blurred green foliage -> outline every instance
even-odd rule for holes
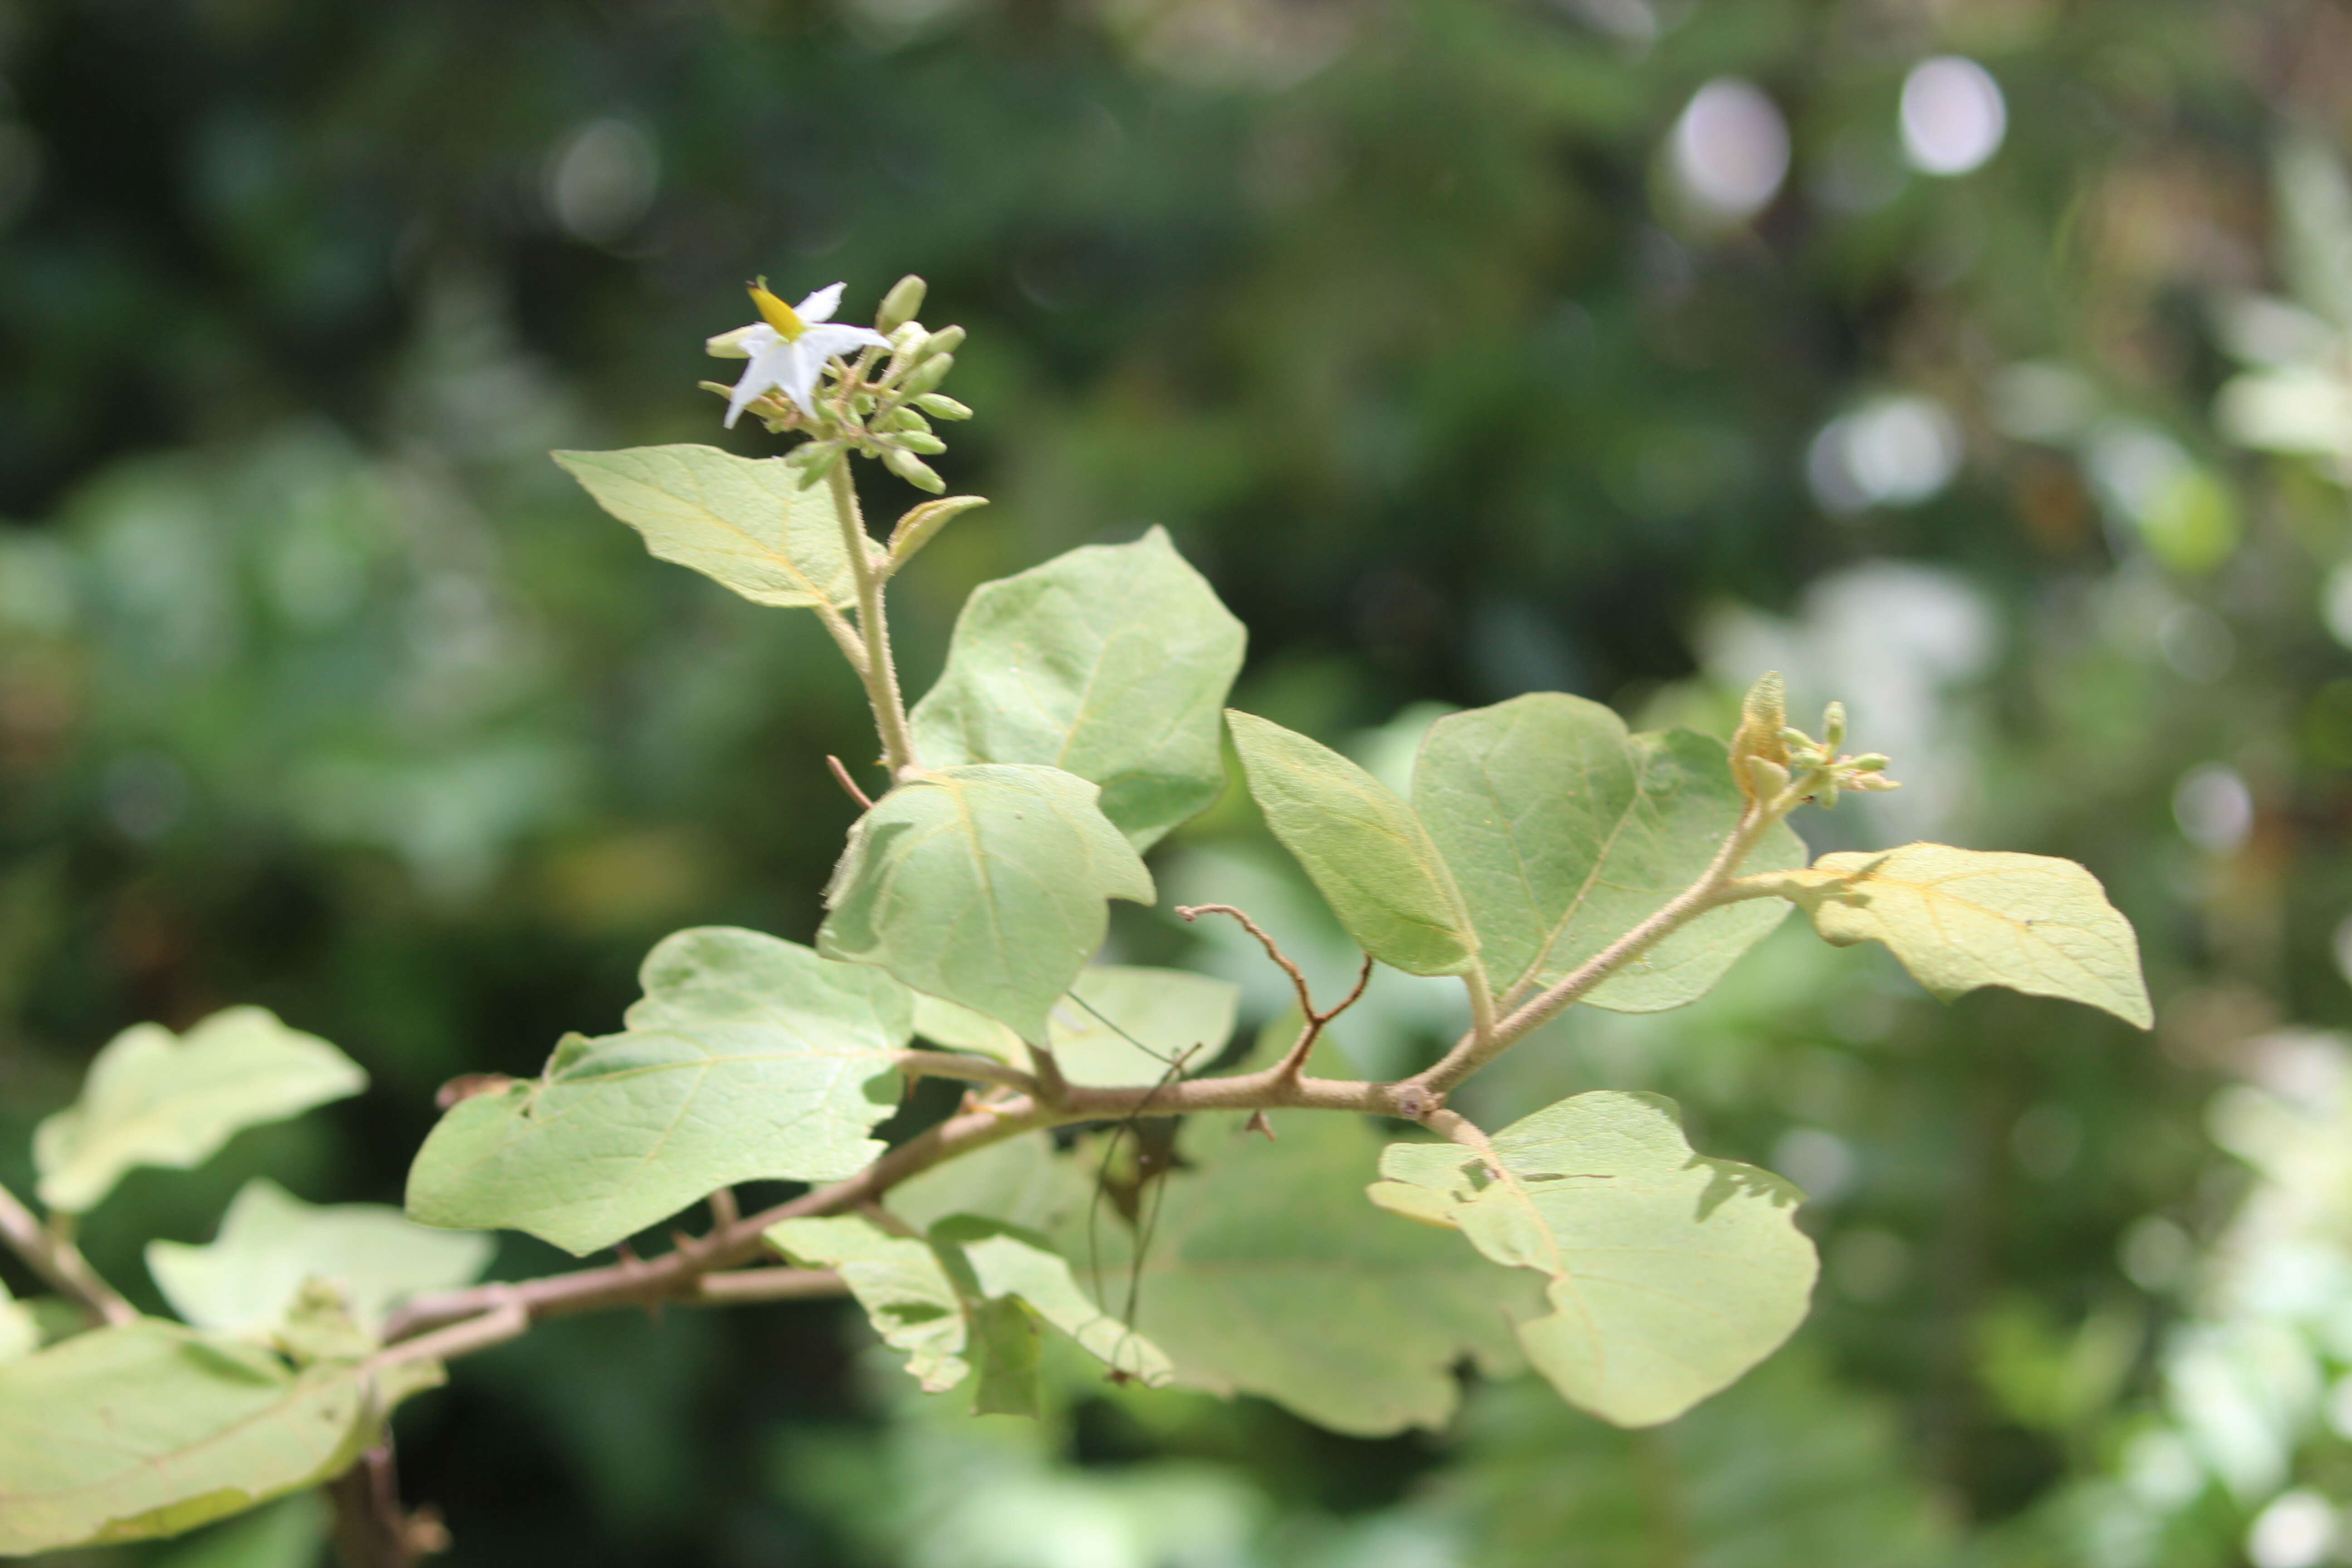
[[[375,1077],[362,1100],[241,1138],[194,1178],[135,1173],[87,1226],[93,1259],[152,1308],[142,1239],[208,1240],[236,1188],[264,1173],[311,1203],[391,1196],[452,1074],[533,1070],[562,1030],[611,1028],[646,948],[676,924],[736,922],[805,941],[850,806],[820,760],[860,744],[859,694],[803,617],[771,616],[655,563],[545,461],[549,447],[720,438],[699,340],[742,320],[741,280],[848,284],[853,311],[906,270],[931,279],[930,319],[969,326],[950,487],[992,497],[902,580],[898,621],[915,691],[937,670],[955,607],[978,582],[1160,522],[1252,629],[1240,705],[1346,747],[1393,783],[1434,712],[1552,687],[1719,732],[1758,668],[1786,668],[1801,708],[1838,695],[1912,788],[1805,824],[1820,849],[1936,837],[2084,860],[2139,927],[2161,1021],[2151,1039],[2080,1009],[1997,994],[1932,1004],[1880,953],[1829,952],[1792,921],[1694,1009],[1570,1019],[1476,1086],[1497,1112],[1597,1085],[1675,1093],[1709,1152],[1765,1162],[1809,1188],[1826,1281],[1794,1350],[1659,1434],[1611,1433],[1528,1387],[1475,1389],[1456,1432],[1370,1444],[1329,1437],[1262,1405],[1108,1388],[1074,1372],[1044,1424],[967,1423],[865,1378],[853,1316],[826,1305],[551,1323],[403,1413],[404,1485],[449,1514],[458,1563],[1228,1564],[2320,1564],[2352,1550],[2352,1242],[2342,1161],[2352,821],[2352,407],[2342,344],[2352,337],[2352,22],[2322,0],[645,0],[299,5],[289,0],[14,0],[0,10],[0,1180],[23,1181],[26,1134],[117,1028],[257,1002],[348,1048]],[[1164,896],[1249,906],[1337,989],[1354,961],[1233,793],[1155,854]],[[1933,102],[1905,142],[1906,79],[1936,55],[1975,59],[2000,86],[2006,133],[1980,168],[1938,176]],[[314,1556],[317,1513],[289,1504],[188,1541],[89,1561],[289,1568]],[[1385,974],[1339,1044],[1382,1073],[1419,1059],[1454,1022],[1436,984]],[[1253,948],[1123,910],[1113,954],[1226,973],[1262,1019],[1287,1000]],[[554,1268],[549,1250],[505,1237],[501,1272]]]

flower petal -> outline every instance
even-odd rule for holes
[[[811,293],[793,309],[804,323],[813,324],[829,321],[839,304],[845,286],[841,281]]]
[[[723,426],[732,428],[743,409],[770,388],[786,384],[782,378],[794,371],[794,346],[778,337],[758,348],[732,393]]]
[[[819,412],[814,403],[814,390],[824,363],[824,356],[809,351],[806,333],[803,338],[782,346],[787,358],[780,370],[776,384],[792,402],[814,418]]]
[[[803,334],[799,342],[813,352],[819,362],[835,355],[845,355],[854,349],[868,346],[885,348],[890,347],[889,339],[869,329],[851,326],[828,324],[812,328]]]

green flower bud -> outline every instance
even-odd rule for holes
[[[933,416],[951,420],[968,419],[972,416],[972,409],[953,398],[938,393],[928,393],[916,396],[913,400],[914,405]]]
[[[1824,728],[1823,751],[1833,754],[1843,743],[1846,731],[1846,712],[1842,701],[1831,700],[1825,710],[1823,723]]]
[[[887,428],[897,430],[910,430],[929,433],[932,426],[919,414],[910,407],[901,407],[892,411],[888,417]]]
[[[909,431],[898,434],[892,437],[894,445],[909,451],[929,454],[936,454],[946,450],[945,443],[937,437],[927,432]]]
[[[921,353],[926,356],[951,353],[961,347],[966,337],[965,329],[958,325],[951,325],[930,334],[924,343]]]
[[[953,354],[940,353],[923,360],[906,379],[905,386],[911,395],[919,395],[933,391],[953,367],[954,358]]]
[[[799,460],[803,468],[797,487],[804,491],[824,478],[841,459],[845,447],[837,441],[806,443],[789,456],[788,460]]]
[[[884,449],[882,455],[883,462],[895,473],[916,487],[937,494],[944,491],[944,481],[927,465],[912,453],[898,447]]]
[[[912,320],[920,310],[928,287],[921,278],[910,274],[903,278],[888,290],[882,300],[877,321],[877,330],[887,336]]]

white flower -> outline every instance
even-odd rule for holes
[[[724,424],[731,428],[745,407],[770,389],[780,389],[800,408],[814,416],[813,391],[827,360],[864,346],[889,347],[888,340],[870,329],[830,323],[845,287],[839,282],[814,292],[793,307],[770,291],[761,279],[749,289],[763,321],[709,340],[709,352],[721,357],[747,356],[751,363],[733,389]]]

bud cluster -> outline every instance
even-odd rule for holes
[[[946,444],[934,433],[932,421],[971,418],[971,409],[938,391],[966,336],[961,325],[931,331],[915,318],[926,293],[924,279],[909,275],[887,291],[877,312],[876,330],[889,340],[888,351],[867,347],[853,361],[837,356],[828,363],[807,412],[773,389],[746,405],[773,433],[799,432],[811,437],[784,459],[799,468],[802,488],[816,484],[851,450],[876,458],[908,482],[933,494],[944,491],[944,481],[922,458],[944,451]],[[723,339],[712,339],[709,350],[721,357],[740,353]],[[726,397],[734,389],[708,380],[700,386]]]
[[[1890,760],[1883,753],[1840,754],[1846,734],[1846,716],[1843,702],[1831,701],[1824,711],[1822,738],[1818,741],[1785,722],[1781,680],[1776,671],[1759,679],[1743,706],[1743,721],[1731,747],[1736,783],[1753,799],[1786,807],[1807,801],[1833,808],[1840,790],[1885,791],[1901,787],[1884,774]]]

